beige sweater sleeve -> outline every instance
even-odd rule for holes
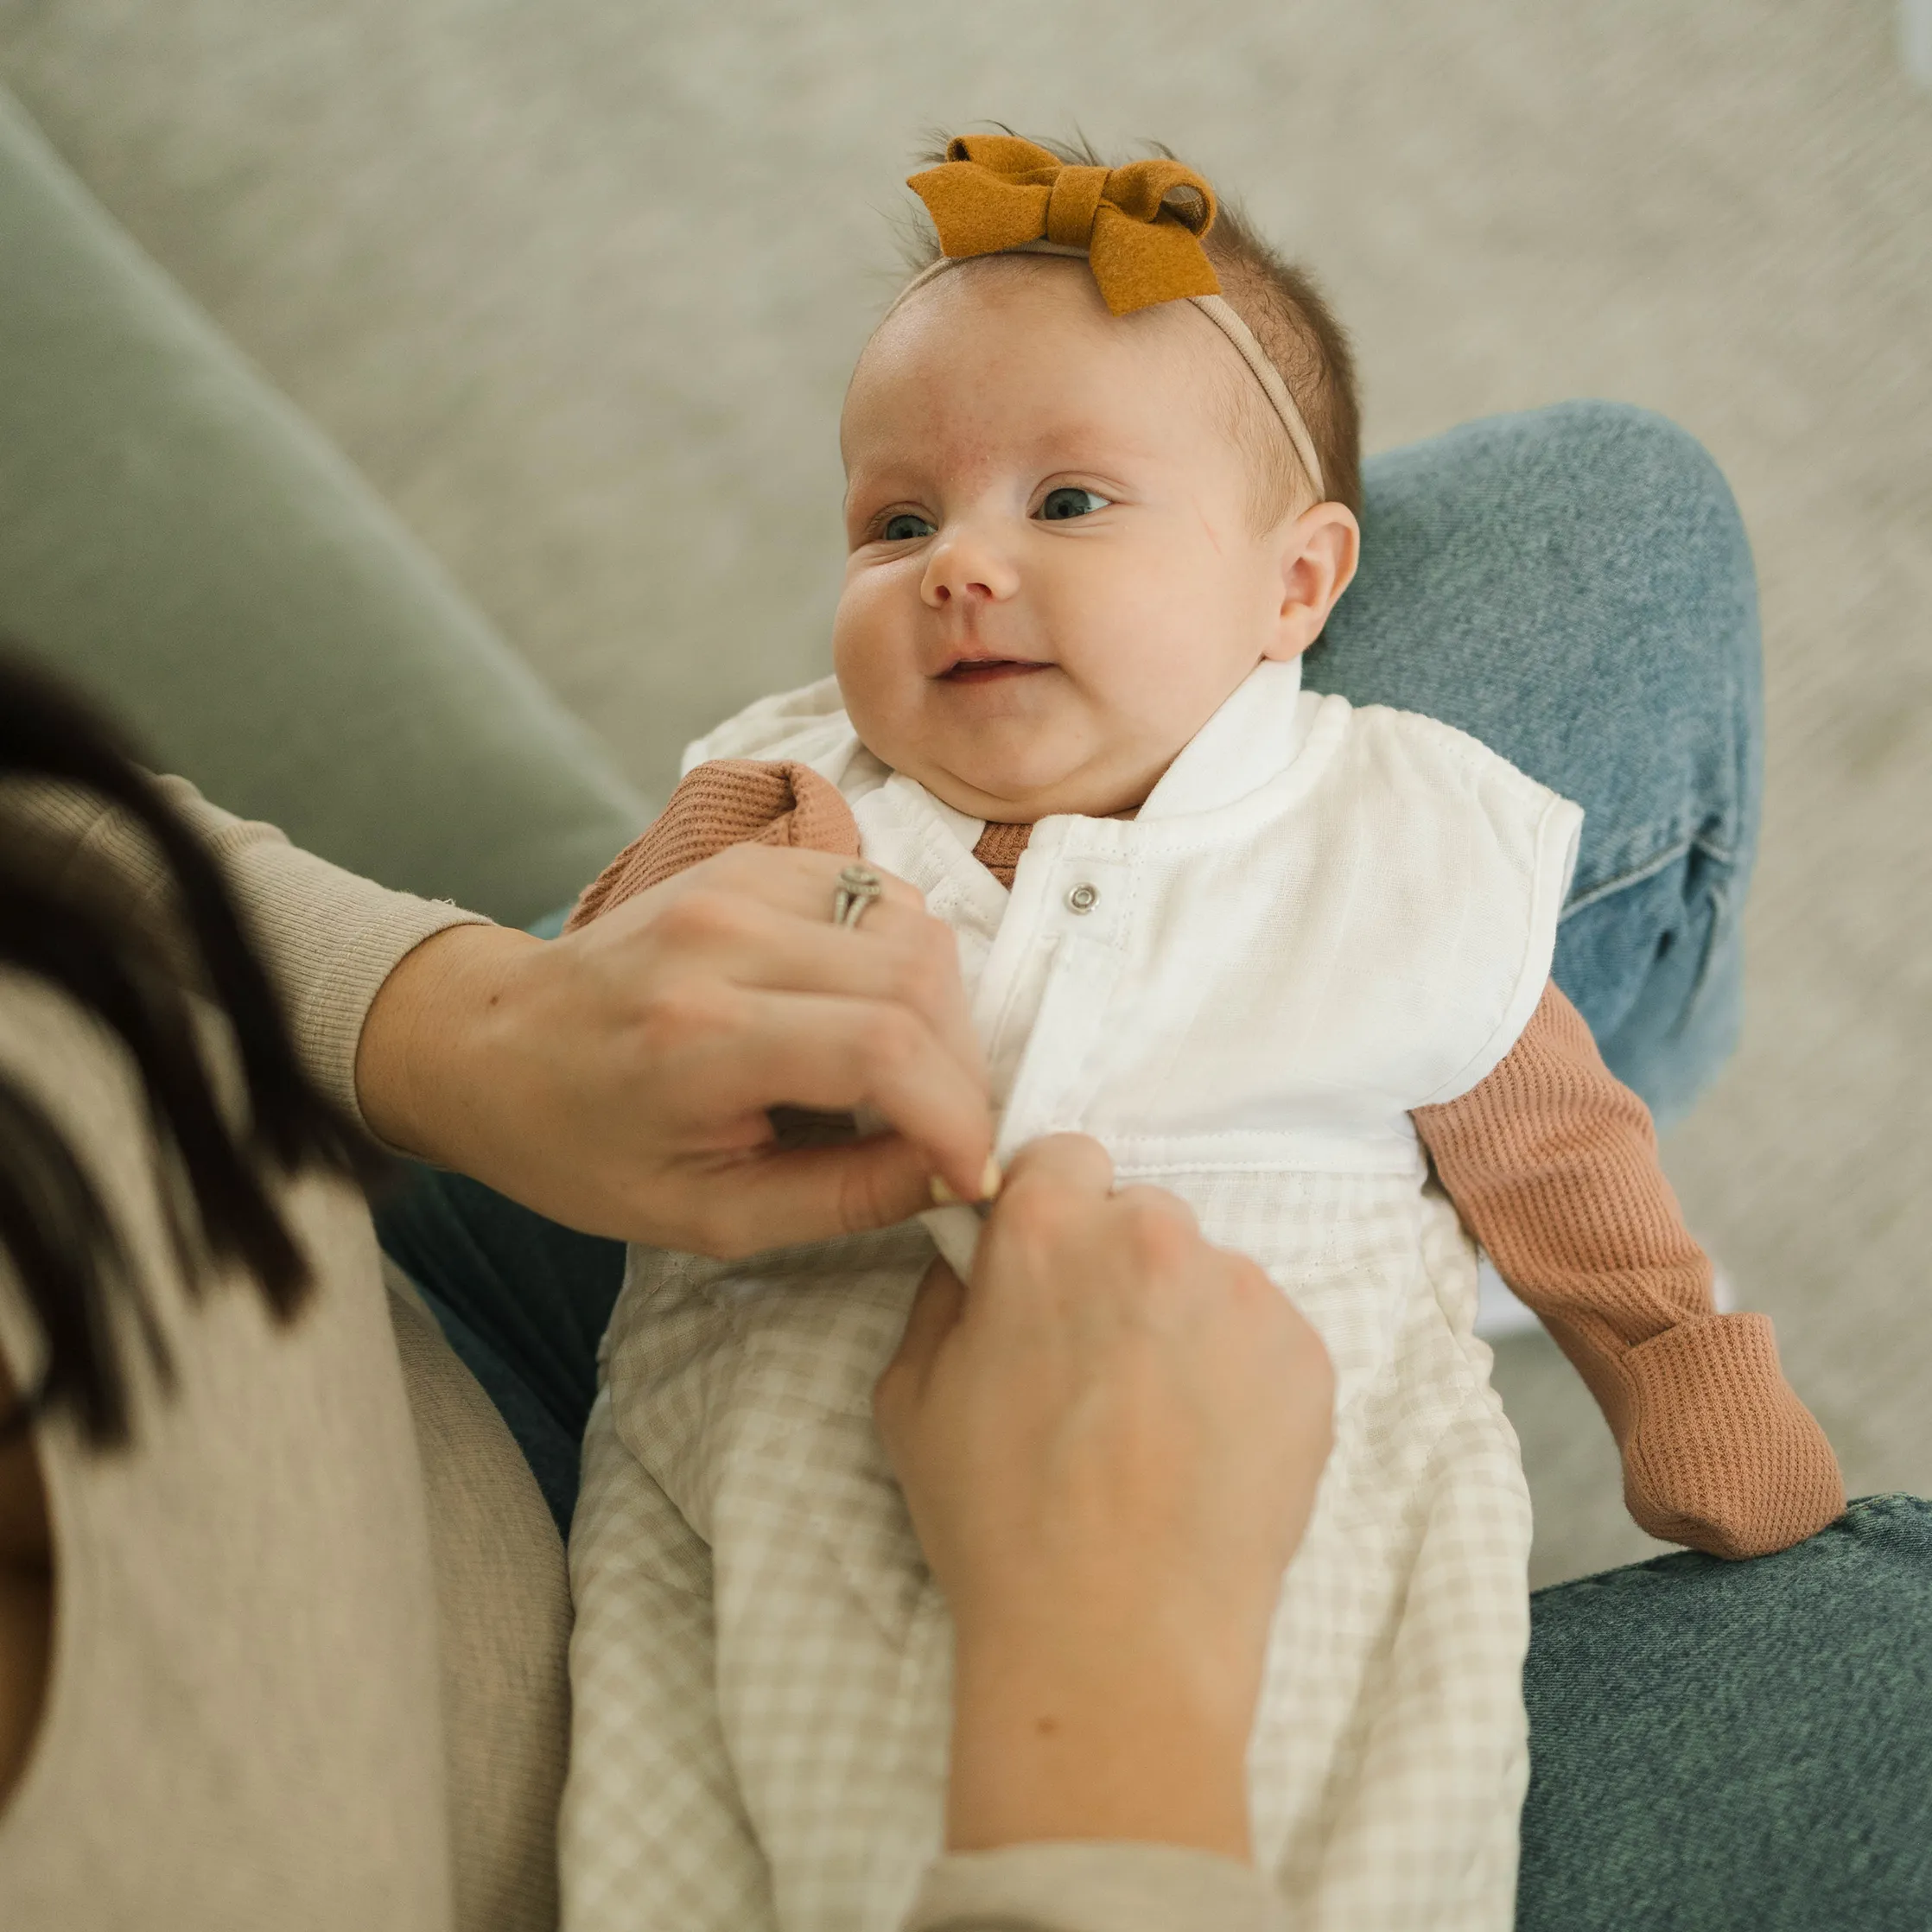
[[[308,1072],[339,1103],[360,1120],[354,1084],[354,1058],[368,1008],[389,973],[416,944],[450,925],[488,922],[446,901],[431,901],[385,888],[297,848],[270,824],[241,820],[208,803],[186,781],[169,778],[159,781],[171,803],[200,832],[220,865],[283,997],[297,1052]],[[36,786],[31,808],[34,823],[74,866],[101,865],[158,908],[166,878],[158,856],[130,820],[90,794],[63,787]]]
[[[1710,1262],[1687,1232],[1659,1162],[1648,1109],[1605,1068],[1586,1024],[1553,982],[1517,1044],[1491,1075],[1459,1100],[1417,1110],[1413,1117],[1444,1187],[1509,1287],[1538,1314],[1594,1394],[1621,1449],[1630,1512],[1649,1534],[1732,1559],[1767,1554],[1810,1536],[1844,1510],[1843,1481],[1823,1433],[1782,1376],[1769,1318],[1715,1311]]]
[[[1273,1887],[1251,1866],[1207,1852],[1157,1844],[1066,1842],[1018,1845],[997,1850],[941,1857],[929,1869],[902,1932],[1285,1932],[1287,1916]]]

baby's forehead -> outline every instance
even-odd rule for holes
[[[1089,404],[1115,393],[1127,404],[1146,381],[1192,384],[1216,374],[1217,332],[1177,302],[1116,318],[1109,313],[1084,261],[1016,254],[965,261],[912,287],[888,312],[861,351],[847,394],[848,420],[853,407],[917,409],[931,399],[930,385],[961,378],[996,390],[1002,381],[1030,387],[1058,380],[1083,392]]]
[[[1200,478],[1233,469],[1243,474],[1256,523],[1270,526],[1295,505],[1306,479],[1274,405],[1223,329],[1192,302],[1176,300],[1114,317],[1105,307],[1085,259],[1021,255],[964,260],[910,286],[864,346],[848,389],[839,429],[848,493],[912,486],[937,466],[972,473],[1007,463],[1092,466],[1122,481],[1163,472]]]
[[[1186,303],[1160,303],[1118,318],[1109,313],[1084,259],[1017,252],[961,261],[915,279],[889,308],[861,353],[860,363],[875,345],[910,336],[925,340],[1046,331],[1071,350],[1075,346],[1172,350],[1193,340],[1185,325]]]

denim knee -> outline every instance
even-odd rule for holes
[[[1662,1129],[1684,1116],[1736,1047],[1742,1020],[1743,945],[1738,918],[1741,898],[1734,867],[1698,846],[1669,855],[1643,878],[1615,885],[1566,915],[1559,931],[1553,976],[1590,1025],[1610,1070],[1643,1099]]]
[[[1774,1556],[1738,1564],[1686,1552],[1541,1592],[1532,1601],[1532,1636],[1525,1674],[1532,1772],[1525,1812],[1517,1932],[1621,1932],[1630,1926],[1697,1928],[1697,1932],[1916,1932],[1932,1922],[1932,1859],[1925,1795],[1932,1787],[1932,1503],[1898,1496],[1865,1498],[1814,1539]]]

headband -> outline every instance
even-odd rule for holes
[[[1113,169],[1063,163],[1047,149],[1014,136],[969,136],[950,141],[946,162],[914,175],[906,183],[923,200],[937,232],[943,256],[901,289],[892,309],[927,283],[964,260],[993,254],[1020,252],[1084,257],[1111,314],[1121,315],[1170,301],[1186,299],[1214,324],[1246,364],[1272,404],[1319,499],[1324,489],[1321,467],[1304,419],[1279,372],[1248,326],[1221,295],[1218,278],[1201,242],[1215,219],[1216,199],[1206,180],[1172,159],[1147,160]]]

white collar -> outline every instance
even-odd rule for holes
[[[1137,822],[1166,819],[1217,809],[1245,797],[1280,774],[1298,753],[1306,727],[1299,719],[1302,664],[1299,656],[1286,661],[1265,660],[1256,666],[1180,751],[1141,808]]]

